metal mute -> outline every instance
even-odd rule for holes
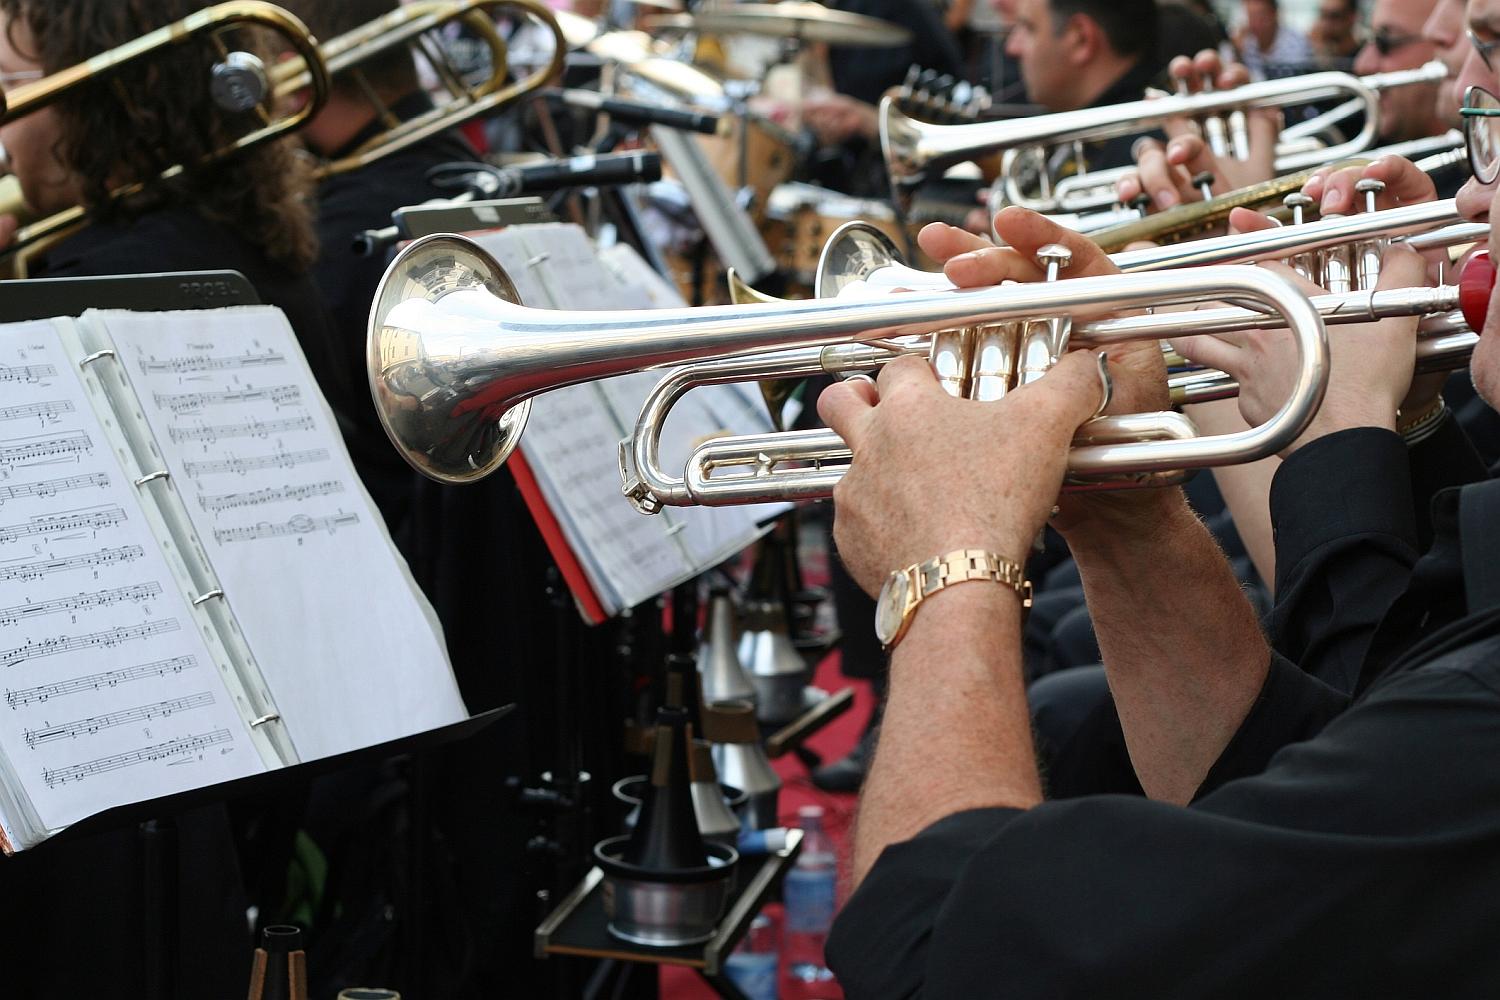
[[[701,712],[704,734],[712,744],[712,756],[720,781],[746,792],[745,825],[751,829],[768,829],[778,825],[778,803],[782,782],[771,766],[760,743],[754,705],[748,701],[731,701],[706,705]]]
[[[803,692],[809,678],[808,664],[792,642],[784,604],[776,600],[761,600],[746,603],[744,628],[739,645],[739,658],[746,666],[755,691],[758,719],[778,724],[795,718],[802,710]]]
[[[703,702],[708,703],[741,700],[755,702],[756,691],[738,654],[738,626],[734,605],[727,588],[715,587],[710,592],[710,602],[703,640],[699,647],[697,660]]]
[[[699,831],[705,839],[735,846],[741,826],[739,819],[730,808],[721,789],[710,744],[701,740],[692,740],[690,757],[691,795]]]

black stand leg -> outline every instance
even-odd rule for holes
[[[177,997],[176,971],[178,964],[178,851],[177,832],[174,819],[144,821],[138,828],[144,881],[142,901],[143,905],[144,981],[147,996],[169,1000]]]

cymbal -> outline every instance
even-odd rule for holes
[[[664,49],[655,43],[651,36],[642,31],[614,31],[600,35],[587,44],[586,49],[597,57],[621,64],[628,72],[680,96],[697,99],[714,99],[724,97],[723,83],[698,67],[668,58],[663,53]]]
[[[783,0],[773,4],[746,3],[700,11],[691,16],[691,29],[710,34],[746,34],[822,42],[834,45],[858,47],[894,47],[909,43],[912,37],[909,30],[876,18],[834,10],[810,0]],[[650,20],[652,27],[684,27],[683,15],[668,15]]]

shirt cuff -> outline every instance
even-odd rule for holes
[[[964,811],[941,819],[907,841],[888,846],[836,918],[826,948],[826,959],[848,996],[908,997],[920,993],[926,969],[926,955],[936,917],[968,860],[978,854],[995,836],[1024,810],[997,807]]]
[[[1328,434],[1298,449],[1282,463],[1272,482],[1269,498],[1276,554],[1277,592],[1283,593],[1293,571],[1320,546],[1343,537],[1374,534],[1393,535],[1416,547],[1416,533],[1407,450],[1402,438],[1391,430],[1364,426]]]
[[[1350,705],[1349,697],[1308,674],[1283,656],[1273,652],[1266,678],[1260,693],[1236,732],[1212,767],[1194,796],[1195,801],[1230,781],[1264,772],[1273,754],[1287,745],[1312,738]]]

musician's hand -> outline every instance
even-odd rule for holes
[[[1309,441],[1342,429],[1365,426],[1394,428],[1397,410],[1413,387],[1417,317],[1403,317],[1366,324],[1334,326],[1329,329],[1330,358],[1328,390],[1315,418],[1299,439],[1282,452],[1283,457]],[[1289,397],[1298,371],[1294,346],[1288,330],[1173,339],[1173,346],[1188,359],[1226,372],[1240,383],[1239,406],[1246,421],[1255,427],[1271,417]],[[1425,266],[1419,255],[1404,247],[1394,246],[1383,256],[1378,289],[1421,286],[1425,280]],[[1253,212],[1238,209],[1230,219],[1236,228],[1247,231],[1272,225],[1271,221]],[[1279,263],[1260,265],[1278,271],[1311,296],[1325,291]]]
[[[1204,171],[1214,176],[1211,193],[1218,195],[1270,179],[1274,174],[1275,143],[1281,128],[1281,115],[1274,109],[1263,109],[1247,113],[1247,130],[1250,140],[1250,158],[1244,161],[1213,155],[1198,123],[1184,118],[1171,120],[1163,127],[1170,139],[1164,148],[1156,139],[1144,138],[1135,145],[1137,173],[1124,177],[1116,187],[1120,202],[1128,204],[1144,190],[1151,196],[1153,209],[1160,210],[1203,198],[1201,192],[1190,181]],[[1205,81],[1211,81],[1215,90],[1231,89],[1249,82],[1248,71],[1237,63],[1224,64],[1217,52],[1205,49],[1192,58],[1177,56],[1168,67],[1170,76],[1185,83],[1188,93],[1202,93]]]
[[[1038,248],[1049,243],[1061,243],[1073,253],[1072,265],[1063,272],[1063,278],[1116,274],[1118,269],[1092,241],[1032,212],[1014,207],[1003,210],[993,221],[997,233],[1008,246],[998,247],[981,245],[970,235],[941,224],[928,225],[919,236],[919,242],[926,253],[945,265],[945,274],[959,287],[994,285],[1006,280],[1037,281],[1043,274],[1033,259]],[[1117,344],[1107,351],[1113,388],[1108,414],[1147,412],[1168,408],[1163,354],[1154,340]],[[1143,490],[1078,494],[1062,498],[1053,525],[1068,535],[1083,525],[1115,524],[1122,527],[1148,516],[1142,507],[1176,500],[1176,490]]]
[[[1395,155],[1386,155],[1364,166],[1324,167],[1313,174],[1303,186],[1303,192],[1319,204],[1319,213],[1325,215],[1332,213],[1348,214],[1365,211],[1365,198],[1355,191],[1356,182],[1367,177],[1385,183],[1385,189],[1376,196],[1376,209],[1381,210],[1436,200],[1436,188],[1431,178],[1411,161]]]
[[[0,248],[9,247],[13,241],[19,228],[19,221],[15,215],[0,215]]]
[[[835,545],[850,574],[871,596],[877,593],[890,571],[964,547],[982,548],[1023,563],[1035,536],[1045,522],[1061,484],[1069,442],[1076,428],[1091,416],[1100,398],[1093,357],[1078,352],[1065,358],[1046,377],[995,402],[977,402],[950,397],[938,383],[927,361],[905,357],[884,366],[876,387],[861,379],[840,382],[822,392],[818,402],[819,414],[851,445],[853,464],[835,489]]]
[[[876,107],[843,94],[826,92],[808,97],[802,104],[802,121],[824,145],[836,145],[857,136],[873,139],[879,136],[878,113]]]

